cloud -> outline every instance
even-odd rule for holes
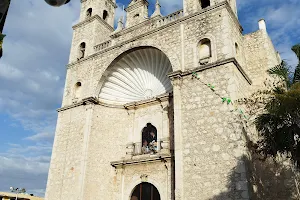
[[[38,133],[36,134],[25,138],[26,140],[37,141],[46,141],[44,140],[49,141],[49,140],[52,141],[54,136],[54,134],[53,133],[45,132],[41,132],[43,133]]]
[[[7,191],[10,186],[25,187],[29,192],[43,196],[45,190],[57,114],[55,110],[61,105],[66,70],[72,37],[72,26],[79,21],[80,0],[72,0],[70,4],[57,8],[50,7],[42,1],[30,1],[12,1],[4,31],[7,36],[4,43],[4,55],[0,62],[0,113],[5,113],[22,124],[24,130],[30,130],[33,134],[20,139],[17,144],[8,144],[5,152],[0,153],[0,175],[1,179],[0,190]],[[267,23],[268,31],[276,47],[281,54],[282,58],[287,59],[291,65],[295,65],[297,61],[296,57],[290,49],[292,45],[298,42],[300,33],[299,25],[300,13],[298,9],[300,5],[299,0],[238,0],[239,16],[246,33],[256,31],[258,27],[257,22],[260,18],[265,18]],[[160,0],[162,14],[167,15],[182,8],[182,0]],[[128,1],[118,1],[118,7],[116,11],[115,24],[123,12],[123,4],[128,5]],[[149,15],[152,14],[156,0],[149,0],[150,6]]]
[[[49,166],[49,158],[30,158],[6,156],[0,155],[0,174],[1,178],[0,191],[8,191],[10,186],[22,188],[25,187],[28,193],[32,193],[38,196],[43,196],[45,190],[47,177]]]
[[[9,186],[20,187],[24,187],[31,193],[42,196],[44,195],[52,147],[53,135],[55,128],[57,113],[55,109],[60,107],[63,91],[66,69],[72,37],[72,29],[71,24],[78,20],[79,14],[80,1],[73,1],[69,5],[58,8],[49,7],[44,1],[12,1],[4,30],[4,32],[7,36],[3,44],[4,54],[0,62],[0,113],[8,114],[14,120],[20,122],[25,130],[28,130],[34,134],[23,138],[20,131],[19,139],[13,139],[19,144],[4,144],[6,151],[0,153],[0,175],[1,179],[0,186],[0,191],[8,191]],[[9,137],[8,133],[4,132],[1,136],[5,138]]]
[[[266,19],[267,29],[269,34],[276,48],[281,55],[282,59],[286,60],[290,65],[295,67],[297,64],[297,59],[295,55],[291,50],[292,46],[300,42],[299,39],[297,42],[296,38],[299,38],[300,33],[299,27],[300,25],[300,14],[299,9],[300,5],[300,1],[296,0],[288,0],[284,1],[278,0],[267,0],[263,1],[257,0],[238,0],[239,19],[241,20],[241,23],[246,30],[246,32],[252,32],[256,30],[258,26],[257,21],[262,18]]]
[[[0,175],[1,179],[0,188],[1,191],[8,191],[10,186],[22,188],[25,187],[28,193],[32,193],[39,196],[43,196],[44,194],[49,167],[51,151],[52,147],[49,143],[39,143],[36,145],[31,146],[16,144],[9,144],[10,147],[6,153],[0,153]]]

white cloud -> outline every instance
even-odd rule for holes
[[[62,94],[66,69],[65,66],[68,61],[70,44],[72,37],[72,29],[71,24],[75,22],[79,16],[78,10],[81,2],[72,0],[72,4],[58,8],[49,7],[44,1],[12,1],[4,30],[6,36],[3,47],[4,51],[4,55],[1,59],[0,64],[0,113],[8,113],[13,119],[22,123],[24,129],[35,132],[35,134],[22,140],[22,135],[19,136],[21,140],[15,140],[18,144],[10,144],[4,153],[0,153],[0,175],[1,179],[0,186],[0,191],[7,191],[10,186],[19,187],[24,187],[31,193],[43,196],[46,184],[52,147],[53,135],[55,128],[57,114],[55,109],[59,107],[61,103]],[[3,137],[7,137],[8,133],[2,131]]]
[[[43,141],[48,140],[52,141],[52,140],[54,136],[54,134],[53,133],[45,132],[40,132],[42,133],[38,133],[36,134],[25,138],[26,140],[39,141]]]
[[[72,32],[72,26],[79,21],[80,0],[72,0],[69,5],[58,8],[54,8],[47,5],[42,1],[12,1],[4,32],[7,36],[4,43],[4,55],[0,62],[0,113],[7,113],[22,124],[25,130],[32,130],[34,134],[20,141],[26,144],[11,144],[5,153],[0,153],[0,175],[1,179],[0,190],[7,190],[9,186],[25,187],[29,191],[43,195],[46,183],[57,113],[55,109],[60,106],[62,95],[66,70],[65,66],[68,61]],[[300,13],[298,9],[300,5],[298,0],[238,0],[239,11],[243,26],[255,31],[258,27],[257,22],[260,18],[266,18],[269,33],[282,57],[294,65],[297,60],[290,48],[295,43],[294,38],[299,38],[300,32],[299,26]],[[160,0],[162,13],[166,15],[182,8],[182,0]],[[123,15],[123,6],[119,1],[115,22]],[[150,8],[154,8],[155,0],[150,0]]]
[[[297,59],[293,52],[291,51],[291,47],[300,41],[294,39],[299,38],[300,32],[299,25],[300,27],[300,14],[299,9],[300,5],[300,1],[296,0],[288,0],[284,1],[278,0],[266,0],[262,1],[258,0],[238,0],[239,12],[240,19],[244,28],[248,28],[248,30],[253,31],[257,30],[258,26],[257,21],[263,17],[266,21],[268,32],[276,48],[281,55],[282,59],[286,60],[290,65],[295,67],[297,64]]]

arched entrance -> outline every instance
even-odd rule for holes
[[[136,186],[131,196],[130,200],[160,200],[160,195],[156,187],[150,183],[145,183],[147,182],[143,183],[142,183]]]

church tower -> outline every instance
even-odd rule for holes
[[[207,7],[213,6],[219,3],[226,1],[228,1],[228,2],[231,7],[233,11],[236,15],[237,16],[236,0],[184,0],[183,3],[184,9],[184,13],[189,14],[191,14],[199,11],[202,9],[209,8]]]
[[[245,137],[247,133],[240,119],[244,117],[234,103],[237,99],[246,97],[254,90],[262,86],[267,74],[266,70],[279,63],[278,57],[266,30],[265,22],[260,20],[260,30],[246,35],[242,35],[242,28],[237,18],[236,0],[183,0],[183,8],[166,16],[161,16],[159,0],[156,1],[155,10],[148,18],[148,0],[131,0],[126,9],[127,15],[126,27],[123,26],[123,20],[119,20],[118,29],[114,29],[115,0],[81,0],[82,5],[78,24],[73,26],[74,32],[64,91],[62,107],[58,109],[58,116],[45,200],[181,200],[206,200],[210,199],[247,200],[254,199],[251,195],[252,188],[246,164],[247,151]]]
[[[109,39],[110,34],[114,31],[114,23],[115,9],[117,8],[115,0],[81,0],[81,9],[80,14],[79,23],[73,26],[74,33],[73,34],[73,38],[70,56],[70,62],[82,59],[94,53],[94,46]]]
[[[131,0],[131,1],[127,8],[126,7],[127,16],[126,27],[129,27],[140,23],[148,19],[148,1],[146,0]]]

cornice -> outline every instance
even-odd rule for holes
[[[217,10],[221,9],[225,7],[229,12],[233,18],[235,23],[239,26],[240,30],[242,30],[241,25],[240,25],[236,16],[233,12],[228,2],[224,1],[213,6],[207,8],[195,13],[185,16],[174,21],[156,28],[132,38],[116,44],[108,48],[106,48],[91,55],[85,58],[78,61],[75,61],[67,65],[67,69],[71,68],[75,65],[86,60],[88,60],[93,59],[93,58],[106,52],[122,46],[129,43],[145,37],[154,33],[158,32],[162,30],[191,19],[198,16],[208,12],[212,10]],[[153,20],[152,18],[148,20],[136,25],[129,28],[127,28],[112,34],[111,37],[114,38],[116,34],[117,37],[125,34],[135,30],[143,26],[151,20]]]
[[[127,8],[124,9],[126,10],[124,11],[129,12],[135,9],[136,8],[140,7],[144,5],[148,6],[149,4],[147,0],[142,0],[140,1],[132,4],[131,5],[132,1],[131,2]]]
[[[127,110],[139,108],[144,106],[158,104],[169,100],[169,98],[173,96],[173,93],[166,93],[161,95],[160,95],[150,99],[134,102],[122,105],[118,105],[108,104],[104,102],[103,102],[95,97],[89,97],[82,100],[80,102],[74,103],[71,105],[65,106],[56,110],[59,112],[60,112],[77,107],[90,104],[98,105],[106,107],[123,109]]]
[[[104,20],[98,15],[97,14],[93,16],[88,18],[81,22],[80,22],[72,27],[73,29],[74,30],[87,24],[97,19],[97,20],[101,23],[107,28],[111,31],[114,31],[114,28],[111,26]]]
[[[111,165],[116,168],[116,167],[120,166],[129,165],[139,164],[143,163],[156,162],[161,162],[163,160],[169,160],[173,157],[169,154],[170,155],[166,154],[167,155],[157,154],[159,155],[154,155],[150,156],[150,157],[133,159],[123,160],[111,162]]]
[[[78,107],[83,105],[87,105],[91,104],[98,105],[99,103],[98,99],[97,99],[94,97],[90,97],[86,98],[77,103],[67,106],[65,106],[56,110],[59,112],[60,112],[73,108]]]
[[[173,96],[173,94],[171,93],[166,93],[161,95],[160,95],[150,99],[134,102],[126,104],[123,106],[126,110],[135,109],[145,106],[147,106],[161,103],[162,102],[168,101],[171,96]]]
[[[114,6],[114,8],[117,8],[116,2],[115,4],[112,0],[107,0],[108,2]],[[83,3],[87,1],[88,0],[81,0],[81,3]]]
[[[202,71],[220,66],[230,63],[233,63],[237,68],[246,80],[251,86],[252,82],[252,81],[240,65],[235,58],[230,58],[220,61],[219,61],[202,66],[192,69],[183,72],[180,70],[176,71],[169,74],[167,75],[171,78],[169,79],[176,79],[193,74],[193,73]]]

